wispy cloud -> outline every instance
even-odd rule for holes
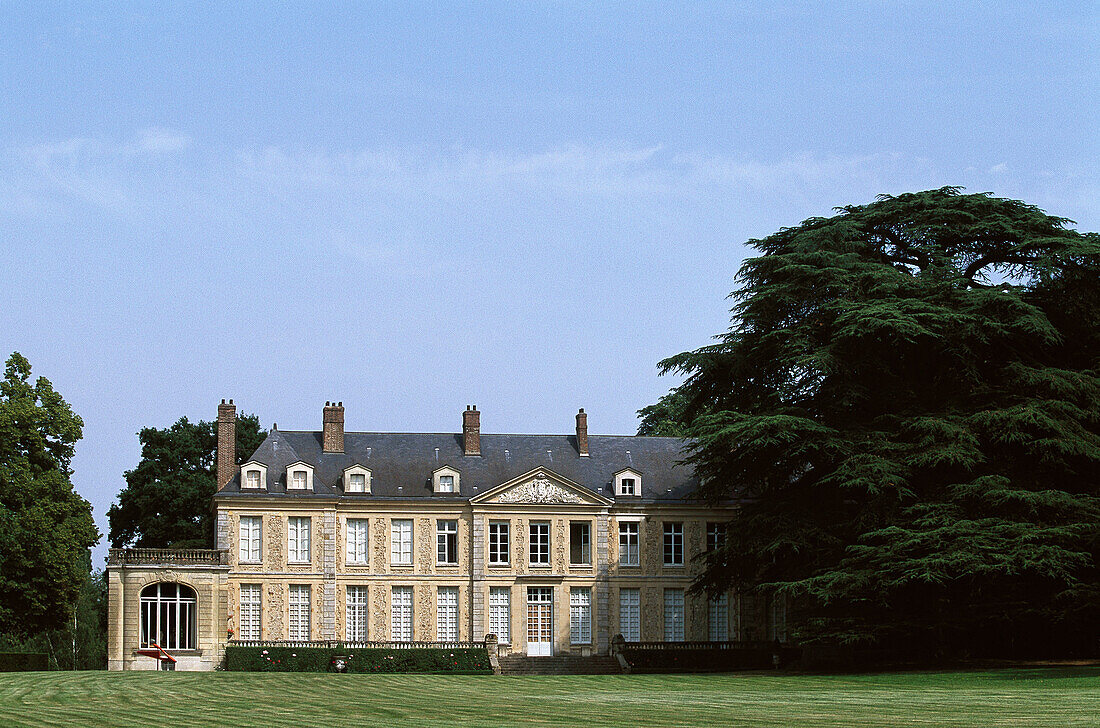
[[[191,145],[191,136],[169,129],[154,127],[142,130],[139,135],[136,146],[137,150],[153,153],[163,153],[179,151]]]

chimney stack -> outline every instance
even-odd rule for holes
[[[467,405],[467,409],[463,413],[463,438],[464,454],[468,456],[481,456],[480,441],[480,413],[475,406]]]
[[[224,398],[218,406],[217,427],[217,453],[216,468],[217,490],[221,491],[232,478],[236,470],[235,434],[236,422],[236,408],[231,398],[227,404]]]
[[[323,412],[323,453],[344,453],[344,408],[341,402],[326,402]]]
[[[576,437],[578,452],[581,457],[588,457],[589,455],[587,416],[583,408],[580,408],[576,418]]]

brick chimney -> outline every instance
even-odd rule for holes
[[[237,418],[235,406],[231,398],[227,404],[224,398],[218,406],[217,429],[217,455],[216,468],[217,490],[221,491],[233,477],[236,470],[235,431]]]
[[[344,408],[341,402],[326,402],[323,412],[323,453],[344,453]]]
[[[475,406],[467,405],[467,409],[463,413],[463,438],[464,454],[468,456],[481,456],[480,441],[480,413]]]
[[[581,457],[588,457],[589,455],[587,416],[583,408],[580,408],[576,418],[576,439],[578,452]]]

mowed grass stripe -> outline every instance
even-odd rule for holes
[[[392,676],[262,673],[0,673],[0,726],[144,726],[151,725],[333,728],[377,723],[392,726],[560,726],[592,724],[606,726],[822,726],[827,727],[918,726],[1013,726],[1100,726],[1100,668],[1055,668],[1051,669],[815,676],[778,674],[516,677],[468,676]]]

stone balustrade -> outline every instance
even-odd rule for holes
[[[148,548],[111,548],[108,555],[108,565],[181,565],[228,566],[228,551],[216,549],[170,549]]]

